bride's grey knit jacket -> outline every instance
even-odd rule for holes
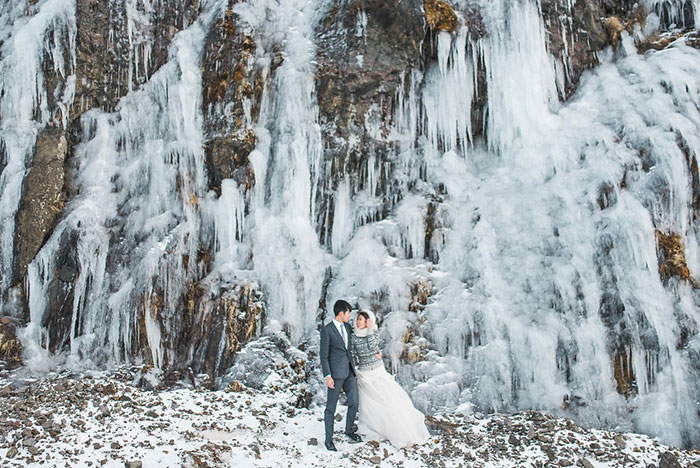
[[[356,368],[361,371],[368,371],[380,367],[382,364],[382,360],[376,356],[379,352],[379,337],[375,330],[365,336],[358,335],[356,331],[351,342],[351,352],[355,362]]]

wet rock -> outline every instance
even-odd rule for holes
[[[676,456],[670,452],[663,452],[659,458],[658,468],[682,468]]]
[[[44,128],[37,137],[31,168],[23,183],[22,195],[16,217],[15,246],[15,264],[14,283],[18,281],[26,274],[27,266],[33,259],[51,233],[65,202],[64,185],[64,162],[68,148],[64,131],[57,128]]]

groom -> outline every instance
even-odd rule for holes
[[[350,318],[351,307],[349,303],[343,300],[337,300],[334,305],[334,319],[321,329],[320,355],[322,371],[328,388],[327,397],[327,402],[324,414],[325,434],[325,447],[332,452],[337,450],[333,442],[334,417],[338,399],[341,389],[346,393],[348,407],[345,432],[352,443],[361,442],[361,438],[353,429],[354,420],[358,409],[358,393],[354,365],[350,351],[351,328],[348,322]]]

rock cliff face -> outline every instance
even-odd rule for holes
[[[0,213],[6,221],[0,254],[13,261],[1,284],[0,316],[14,317],[0,328],[0,358],[15,367],[22,351],[14,330],[27,326],[29,340],[52,353],[69,353],[104,365],[143,360],[173,375],[206,372],[214,381],[232,367],[241,348],[265,331],[285,332],[295,345],[316,346],[316,329],[334,298],[347,295],[385,320],[388,362],[426,408],[472,403],[487,411],[538,405],[556,409],[564,398],[569,413],[590,420],[627,408],[652,406],[662,380],[700,377],[698,329],[691,305],[700,303],[695,270],[700,267],[697,228],[700,199],[697,164],[696,84],[691,64],[674,68],[655,52],[698,47],[693,1],[526,0],[510,2],[480,0],[318,1],[289,6],[269,1],[128,0],[40,1],[11,0],[0,12],[1,105],[0,146]],[[12,99],[8,90],[22,87],[8,78],[19,60],[15,41],[36,32],[37,84],[21,99]],[[540,340],[547,369],[519,361]],[[644,95],[675,117],[666,120],[632,102]],[[674,440],[687,442],[700,416],[690,412]],[[674,381],[681,407],[699,397],[697,391]],[[318,135],[319,159],[295,165],[293,158],[310,150]],[[309,88],[296,94],[281,86],[286,78]],[[602,374],[594,390],[584,383],[591,372]],[[673,70],[647,79],[654,67]],[[653,426],[648,412],[634,422]],[[444,401],[426,396],[437,387]],[[582,362],[594,355],[591,371]],[[537,394],[538,378],[548,389]],[[644,290],[663,296],[657,303]]]
[[[67,150],[67,142],[63,131],[55,128],[47,128],[40,133],[36,141],[32,168],[24,181],[25,188],[16,218],[15,245],[17,250],[15,257],[17,264],[17,281],[26,274],[28,263],[32,260],[52,231],[54,227],[65,202],[64,185],[64,167]]]

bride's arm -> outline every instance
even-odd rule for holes
[[[374,336],[373,341],[373,351],[375,352],[375,356],[379,359],[383,358],[382,357],[382,353],[380,349],[379,348],[379,338],[378,333],[375,332],[373,335]]]

